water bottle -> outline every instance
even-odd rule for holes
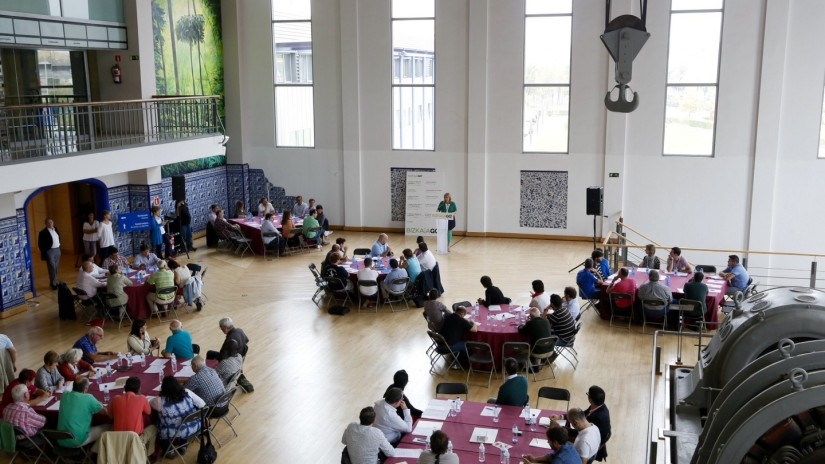
[[[457,395],[456,399],[457,409],[457,413],[461,413],[462,401]]]
[[[141,363],[142,367],[146,367],[146,356],[145,354],[141,354]]]
[[[479,446],[478,450],[479,462],[485,462],[485,461],[486,455],[485,457],[486,452],[485,448],[484,443],[480,443]]]
[[[536,432],[537,430],[538,417],[532,417],[531,415],[530,424],[530,431],[532,432]]]
[[[425,445],[424,449],[425,451],[430,450],[430,436],[427,436],[425,440]]]
[[[510,463],[510,459],[509,450],[505,448],[502,452],[501,457],[501,464],[508,464]]]
[[[518,443],[518,428],[516,423],[514,423],[512,427],[512,444],[515,445]]]
[[[107,364],[106,369],[105,375],[108,379],[112,374],[111,365]]]
[[[171,359],[171,363],[173,374],[176,372],[177,372],[177,362],[175,357],[173,356]]]
[[[108,385],[103,385],[103,397],[104,403],[108,404],[110,400],[110,397]]]
[[[529,425],[531,424],[531,415],[529,403],[524,406],[523,412],[525,417],[526,424]]]
[[[131,352],[126,354],[126,358],[127,366],[130,370],[131,369],[133,362],[132,354]]]
[[[448,454],[452,454],[453,452],[453,445],[451,441],[452,440],[448,440],[448,444],[447,451]]]
[[[451,401],[449,413],[450,418],[451,417],[455,417],[457,414],[457,405],[455,401]]]
[[[670,276],[666,276],[665,281],[666,286],[670,287]]]
[[[162,384],[163,378],[164,380],[164,375],[163,371],[162,371],[158,373],[158,376],[159,384]]]
[[[634,277],[635,277],[636,273],[636,267],[632,267],[631,270],[630,275]]]

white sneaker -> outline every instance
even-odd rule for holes
[[[334,232],[332,231],[325,231],[324,234],[325,237],[330,235]]]

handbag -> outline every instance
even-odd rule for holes
[[[197,464],[212,464],[216,462],[218,455],[211,441],[211,438],[208,431],[208,425],[202,427],[200,438],[200,447],[197,458]]]

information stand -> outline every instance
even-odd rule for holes
[[[449,228],[449,220],[454,219],[454,213],[444,213],[438,212],[436,213],[429,213],[428,215],[430,218],[435,220],[436,225],[437,247],[437,254],[445,254],[449,253],[449,242],[448,238]]]

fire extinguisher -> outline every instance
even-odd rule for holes
[[[121,84],[122,82],[120,65],[116,64],[111,67],[111,71],[113,82],[116,84]]]

